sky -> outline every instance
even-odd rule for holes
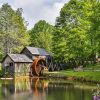
[[[11,5],[13,9],[22,8],[23,10],[23,17],[24,17],[27,22],[28,20],[29,26],[28,24],[28,29],[30,29],[35,26],[33,25],[38,22],[40,20],[45,20],[49,23],[53,25],[55,24],[56,17],[59,16],[60,9],[62,8],[64,4],[68,2],[70,0],[0,0],[0,6],[1,8],[2,4],[7,3]]]

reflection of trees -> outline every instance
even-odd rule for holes
[[[2,83],[0,81],[0,99],[2,99],[3,98],[2,93]]]
[[[20,78],[18,79],[14,79],[16,80],[6,83],[6,82],[2,84],[1,85],[0,89],[1,89],[3,96],[4,100],[29,100],[27,99],[32,100],[49,100],[47,99],[54,100],[91,100],[90,97],[91,99],[90,95],[91,97],[91,92],[87,90],[81,89],[80,87],[76,86],[72,83],[68,83],[55,80],[56,81],[49,80],[49,83],[48,80],[41,79],[37,78]],[[10,99],[7,98],[12,96],[12,98],[14,98],[16,95],[16,99]],[[1,100],[1,97],[0,99]],[[22,99],[19,99],[20,98]]]
[[[1,90],[3,97],[7,98],[10,94],[14,94],[15,90],[15,88],[13,82],[9,82],[9,84],[5,82],[2,84],[2,86]]]
[[[68,89],[73,89],[74,87],[74,85],[70,83],[60,82],[49,82],[49,87],[48,85],[49,93],[49,94],[53,92],[51,91],[55,92],[53,91],[57,92],[55,91],[61,91],[59,92],[63,91],[67,91],[65,90],[71,91]]]
[[[59,82],[54,81],[56,82],[49,82],[48,91],[48,98],[50,98],[52,100],[92,100],[91,97],[91,92],[87,90],[83,89],[85,88],[81,89],[80,87],[75,87],[75,86],[73,83]]]

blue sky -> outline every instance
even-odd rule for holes
[[[54,25],[56,17],[59,16],[60,9],[63,7],[64,3],[68,2],[70,0],[0,0],[0,7],[1,7],[3,3],[7,3],[11,5],[14,9],[21,8],[23,9],[23,17],[24,17],[26,21],[28,21],[29,24],[28,29],[32,28],[36,22],[38,22],[40,20],[45,20],[51,24]]]

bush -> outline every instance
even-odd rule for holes
[[[0,73],[0,77],[3,77],[4,73],[4,69],[1,68]]]

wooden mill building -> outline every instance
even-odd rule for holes
[[[24,54],[31,59],[34,60],[38,57],[45,58],[48,56],[50,56],[50,53],[46,52],[46,50],[41,48],[31,47],[25,47],[21,52],[21,54]]]
[[[31,73],[31,67],[33,63],[35,60],[35,59],[40,58],[40,59],[44,59],[47,60],[45,59],[51,56],[50,53],[48,53],[45,49],[33,47],[26,46],[28,47],[26,47],[22,50],[20,54],[7,54],[4,58],[2,62],[3,69],[5,70],[5,73],[7,73],[11,75],[12,76],[28,75]]]

